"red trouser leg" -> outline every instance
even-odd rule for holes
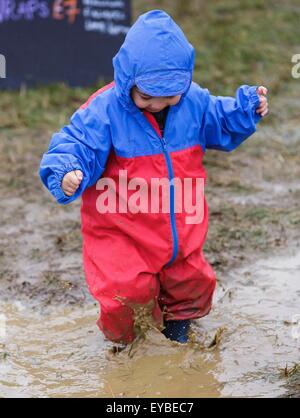
[[[97,323],[99,327],[107,338],[112,341],[118,342],[129,343],[133,341],[136,336],[136,332],[139,326],[143,327],[147,327],[147,323],[151,322],[157,326],[162,325],[162,313],[158,304],[159,288],[159,283],[156,275],[148,273],[138,273],[130,283],[124,283],[124,289],[118,295],[102,296],[98,297],[100,304],[100,317]]]
[[[160,286],[157,275],[151,272],[144,261],[140,257],[138,251],[135,246],[129,246],[128,241],[126,248],[120,245],[125,243],[126,238],[118,238],[119,247],[115,252],[120,257],[104,257],[103,250],[92,254],[88,253],[84,247],[84,264],[88,285],[91,292],[100,305],[100,317],[97,323],[99,327],[106,337],[111,341],[129,343],[133,341],[135,337],[135,314],[148,316],[148,321],[152,317],[156,326],[162,325],[162,314],[158,302]],[[124,250],[124,254],[130,254],[130,257],[121,257]]]
[[[165,313],[165,319],[169,320],[190,319],[201,317],[209,313],[216,282],[215,275],[211,267],[205,259],[200,249],[193,252],[187,257],[183,259],[177,258],[170,267],[164,268],[157,274],[153,273],[146,263],[141,257],[136,247],[129,244],[125,237],[115,240],[119,245],[115,252],[119,257],[110,258],[105,256],[102,245],[101,251],[94,250],[86,251],[84,246],[84,263],[87,281],[91,292],[100,304],[100,317],[97,324],[106,337],[112,341],[129,343],[135,339],[135,313],[141,313],[142,308],[149,318],[154,317],[154,323],[158,326],[162,324],[162,309]],[[125,254],[130,254],[130,258],[125,258]],[[106,246],[110,250],[109,241]],[[93,248],[97,248],[96,244]]]
[[[175,320],[199,318],[208,314],[211,308],[212,303],[212,299],[216,284],[216,280],[214,271],[204,257],[202,249],[198,249],[190,254],[187,258],[175,260],[175,262],[168,267],[163,269],[159,274],[160,282],[161,286],[159,302],[162,310],[164,311],[166,320]]]

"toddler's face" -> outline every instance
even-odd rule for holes
[[[180,101],[181,95],[164,97],[156,97],[150,96],[141,92],[135,85],[131,91],[131,95],[132,99],[137,107],[144,110],[155,113],[160,111],[169,106],[176,105]]]

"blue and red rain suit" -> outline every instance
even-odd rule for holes
[[[134,306],[152,306],[153,318],[158,324],[162,324],[162,310],[166,320],[192,319],[204,316],[210,311],[216,281],[214,272],[204,256],[202,249],[207,234],[208,222],[207,204],[204,200],[204,214],[202,222],[193,224],[186,223],[187,212],[176,213],[174,209],[174,178],[205,179],[206,175],[202,162],[205,149],[210,148],[231,152],[256,130],[256,124],[261,118],[256,112],[259,102],[256,87],[244,85],[237,89],[236,98],[215,96],[192,81],[194,62],[194,49],[187,41],[182,31],[166,13],[156,10],[142,15],[129,31],[123,45],[113,60],[115,73],[114,82],[99,90],[79,109],[72,116],[69,124],[53,135],[47,152],[43,156],[40,168],[41,179],[59,203],[68,204],[82,195],[81,213],[83,242],[83,261],[87,282],[92,295],[100,302],[101,311],[98,326],[111,341],[130,342],[134,339]],[[151,178],[169,178],[170,213],[130,213],[98,213],[97,200],[104,190],[97,190],[97,181],[101,178],[109,178],[115,181],[118,198],[120,171],[127,174],[127,181],[142,177],[150,186]],[[163,138],[153,115],[140,110],[131,99],[130,92],[134,85],[147,94],[153,96],[165,96],[182,95],[180,102],[169,109]],[[61,185],[64,175],[73,170],[82,170],[84,179],[73,196],[69,197],[64,194]],[[128,190],[128,199],[134,191]]]

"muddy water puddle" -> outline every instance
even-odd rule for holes
[[[43,313],[30,310],[20,302],[0,304],[0,397],[148,397],[218,397],[222,396],[273,397],[286,395],[286,380],[281,375],[280,369],[300,361],[300,250],[284,255],[258,261],[252,265],[232,272],[221,280],[215,298],[214,309],[208,317],[195,321],[193,325],[194,342],[184,347],[166,340],[159,332],[151,331],[146,338],[117,354],[112,354],[112,344],[104,340],[94,324],[98,315],[97,308],[92,302],[83,307],[64,308],[59,307]],[[213,344],[217,329],[225,328],[218,345]]]

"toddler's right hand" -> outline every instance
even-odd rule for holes
[[[69,197],[73,195],[81,184],[83,178],[83,174],[80,170],[77,170],[69,172],[63,177],[62,184],[62,188],[64,193]]]

